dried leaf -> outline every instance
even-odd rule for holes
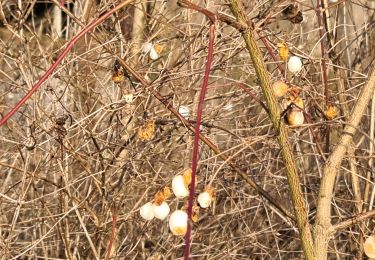
[[[155,125],[155,121],[151,120],[148,120],[138,131],[138,139],[142,140],[143,141],[150,141],[154,136],[156,127]]]
[[[112,76],[112,81],[117,84],[121,83],[122,81],[123,83],[124,78],[123,73],[119,70],[120,71],[115,71]]]
[[[186,169],[183,173],[184,182],[187,188],[190,184],[192,179],[192,169],[188,168],[190,169]]]
[[[289,20],[290,22],[295,24],[300,23],[303,21],[303,15],[301,11],[299,9],[297,5],[291,4],[284,9],[282,13],[284,17],[284,19]]]
[[[161,54],[164,49],[164,45],[158,44],[156,44],[153,46],[155,50],[158,54]]]
[[[167,186],[166,185],[163,189],[163,193],[165,200],[171,197],[172,193],[169,187]]]
[[[284,61],[287,61],[288,60],[289,50],[287,44],[284,42],[280,42],[282,43],[278,43],[277,46],[279,50],[279,54],[280,58]]]
[[[331,120],[337,117],[338,114],[337,111],[336,107],[335,107],[331,105],[329,105],[325,113],[327,118],[330,120]]]
[[[165,199],[164,195],[162,191],[158,191],[155,195],[153,200],[154,204],[160,206],[165,200]]]

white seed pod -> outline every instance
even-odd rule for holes
[[[176,197],[179,198],[183,198],[189,195],[189,190],[185,183],[184,178],[182,175],[176,175],[172,180],[172,190]]]
[[[155,60],[159,58],[159,56],[157,52],[153,46],[150,51],[149,55],[152,60]]]
[[[328,2],[333,3],[337,3],[339,1],[337,0],[331,0]]]
[[[363,244],[365,254],[370,258],[375,258],[375,240],[374,236],[369,236],[365,241],[364,246]]]
[[[164,220],[168,215],[170,211],[170,208],[168,204],[164,201],[159,205],[153,204],[153,212],[155,217],[161,220]]]
[[[294,126],[298,126],[303,124],[304,122],[304,115],[302,111],[298,109],[293,109],[288,113],[287,118],[287,120],[289,124],[289,125]]]
[[[171,215],[169,221],[169,226],[172,233],[177,236],[184,236],[187,230],[187,224],[188,216],[186,212],[181,210],[175,210]]]
[[[285,82],[278,80],[279,81],[275,81],[272,85],[272,88],[275,95],[275,96],[279,98],[284,96],[288,91],[288,86]]]
[[[211,194],[207,191],[200,193],[197,200],[201,208],[207,208],[211,205],[213,198]]]
[[[296,56],[291,56],[288,62],[288,69],[291,73],[295,73],[295,74],[301,71],[302,67],[302,62],[300,58]]]
[[[140,214],[143,219],[148,220],[152,220],[154,217],[153,204],[150,202],[149,202],[145,204],[140,208]]]
[[[129,104],[130,103],[132,103],[134,98],[133,94],[129,93],[131,94],[126,94],[124,97],[125,102]]]
[[[179,113],[186,119],[188,119],[190,114],[189,108],[186,106],[180,106],[178,110]]]
[[[153,44],[151,42],[147,42],[145,43],[144,43],[142,48],[142,52],[145,54],[149,53],[153,47]]]

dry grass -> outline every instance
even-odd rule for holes
[[[146,15],[138,34],[131,30],[131,12],[123,11],[104,22],[95,31],[104,44],[99,44],[90,36],[83,38],[43,86],[0,131],[0,255],[5,259],[105,259],[110,239],[114,241],[109,256],[116,259],[177,259],[182,257],[184,240],[171,234],[166,221],[143,222],[138,213],[139,207],[152,199],[154,194],[165,185],[169,185],[174,175],[190,166],[193,134],[131,76],[117,85],[112,80],[115,62],[114,53],[123,57],[141,74],[176,108],[182,105],[189,107],[193,124],[206,60],[208,37],[208,23],[200,13],[178,7],[173,1],[150,1],[134,8]],[[340,94],[350,112],[361,88],[366,81],[369,65],[375,57],[374,1],[353,0],[330,7],[332,27],[337,36],[334,40],[338,60],[328,60],[328,87],[331,100],[339,109],[339,117],[327,122],[319,111],[327,110],[322,83],[321,54],[316,14],[310,1],[298,1],[308,20],[299,25],[279,19],[279,14],[289,1],[249,1],[248,14],[261,29],[273,51],[277,55],[276,43],[285,40],[293,54],[303,57],[304,70],[296,76],[286,75],[288,81],[300,87],[312,123],[290,130],[290,139],[300,174],[302,191],[308,204],[309,216],[313,224],[323,160],[316,147],[316,142],[325,147],[325,124],[331,124],[330,149],[335,145],[345,120]],[[262,100],[256,75],[239,31],[219,21],[217,26],[213,64],[203,117],[203,132],[244,171],[254,178],[261,186],[291,210],[288,185],[274,130],[266,112],[238,83],[244,83]],[[197,192],[211,182],[218,194],[214,207],[201,211],[200,221],[193,225],[191,257],[198,259],[300,259],[302,255],[298,232],[294,225],[254,192],[239,176],[205,145],[201,145]],[[2,116],[28,91],[64,48],[64,44],[82,28],[64,14],[61,25],[54,23],[52,7],[42,15],[33,15],[32,1],[24,1],[17,7],[11,2],[2,3],[3,11],[9,24],[0,29],[0,112]],[[364,211],[372,209],[374,196],[374,127],[375,107],[373,99],[354,138],[354,151],[342,164],[336,183],[333,204],[332,222],[336,223],[359,213],[353,193],[353,172],[358,179]],[[363,226],[356,225],[337,233],[330,245],[329,258],[352,259],[360,247],[361,239],[373,233],[374,223],[370,218]],[[112,7],[117,1],[104,1],[85,10],[84,1],[69,5],[73,13],[85,23]],[[155,120],[156,130],[152,140],[144,141],[137,139],[137,130],[148,120]],[[284,78],[263,43],[258,41],[273,80]],[[163,47],[159,59],[154,61],[142,52],[142,43],[151,40]],[[209,1],[200,5],[214,12],[232,13],[219,1]],[[263,13],[276,16],[269,25],[261,25],[258,14]],[[172,197],[169,201],[172,210],[182,207],[185,202]],[[345,72],[344,92],[339,92],[339,71]],[[117,217],[115,237],[111,237],[114,213]],[[134,96],[133,102],[127,103],[124,98],[130,93]]]

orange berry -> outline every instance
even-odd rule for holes
[[[272,88],[274,93],[277,98],[283,97],[288,91],[288,85],[282,81],[276,81],[272,84]]]

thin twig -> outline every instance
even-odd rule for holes
[[[320,41],[321,53],[322,58],[321,59],[322,81],[324,95],[326,108],[331,104],[328,87],[328,76],[327,74],[328,68],[326,63],[327,55],[326,49],[324,45],[324,36],[325,34],[322,22],[322,17],[321,10],[320,5],[321,7],[320,1],[317,1],[316,13],[318,22],[319,30]],[[328,125],[327,123],[325,133],[326,131],[325,138],[326,136],[325,148],[325,152],[328,153],[329,152],[330,142],[330,132],[331,130],[329,124]],[[324,0],[321,1],[324,2]]]
[[[332,234],[340,230],[342,230],[354,225],[355,225],[364,221],[375,216],[375,210],[372,210],[367,212],[359,214],[355,216],[341,222],[332,226],[330,230],[328,232]]]

